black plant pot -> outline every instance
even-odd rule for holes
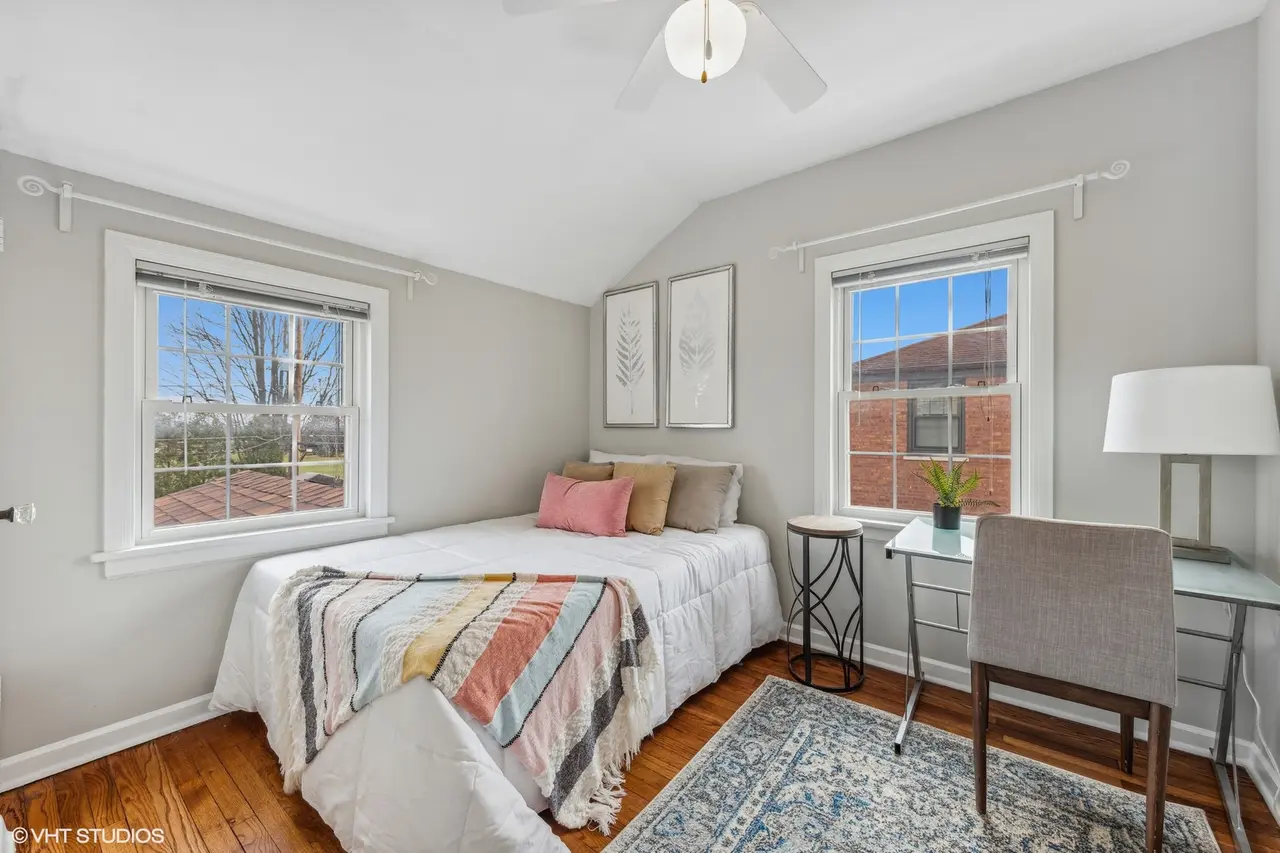
[[[955,507],[945,506],[935,503],[933,506],[933,519],[934,527],[938,529],[949,530],[957,530],[960,528],[961,516],[961,507]]]

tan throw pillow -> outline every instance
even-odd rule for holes
[[[619,462],[614,465],[613,477],[617,479],[628,477],[635,481],[629,504],[627,516],[627,529],[651,535],[660,535],[664,528],[669,500],[676,473],[675,465],[664,464],[644,464]]]
[[[565,464],[561,476],[581,481],[590,482],[607,481],[613,479],[613,463],[591,463],[571,461]]]
[[[726,499],[736,469],[732,466],[722,467],[698,465],[675,465],[676,472],[667,510],[666,525],[695,532],[717,532],[720,523],[722,507]]]

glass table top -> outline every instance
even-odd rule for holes
[[[1231,564],[1221,564],[1174,557],[1173,562],[1174,587],[1177,594],[1271,609],[1280,610],[1280,585],[1242,563],[1233,555]],[[914,519],[886,544],[886,555],[892,557],[897,554],[960,563],[972,563],[974,550],[974,522],[965,521],[958,531],[936,530],[929,519]]]
[[[936,529],[930,520],[919,518],[913,520],[886,544],[886,554],[891,557],[897,554],[955,562],[972,563],[974,550],[974,521],[962,521],[960,530],[946,530]]]

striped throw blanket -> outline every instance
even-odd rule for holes
[[[505,748],[512,750],[540,787],[557,821],[568,828],[594,824],[606,833],[622,802],[621,773],[650,731],[649,681],[658,668],[652,638],[632,584],[616,578],[513,574],[442,577],[401,577],[317,567],[294,574],[277,592],[271,604],[274,674],[286,792],[296,791],[302,772],[340,725],[377,698],[417,675],[429,679],[455,706],[471,715]]]

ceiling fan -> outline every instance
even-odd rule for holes
[[[618,101],[617,108],[632,111],[647,110],[665,78],[667,62],[682,76],[705,83],[732,70],[745,55],[746,64],[758,71],[769,86],[793,113],[799,113],[822,97],[828,86],[753,0],[682,0],[655,38]],[[518,15],[596,5],[616,0],[502,0],[507,14]]]

